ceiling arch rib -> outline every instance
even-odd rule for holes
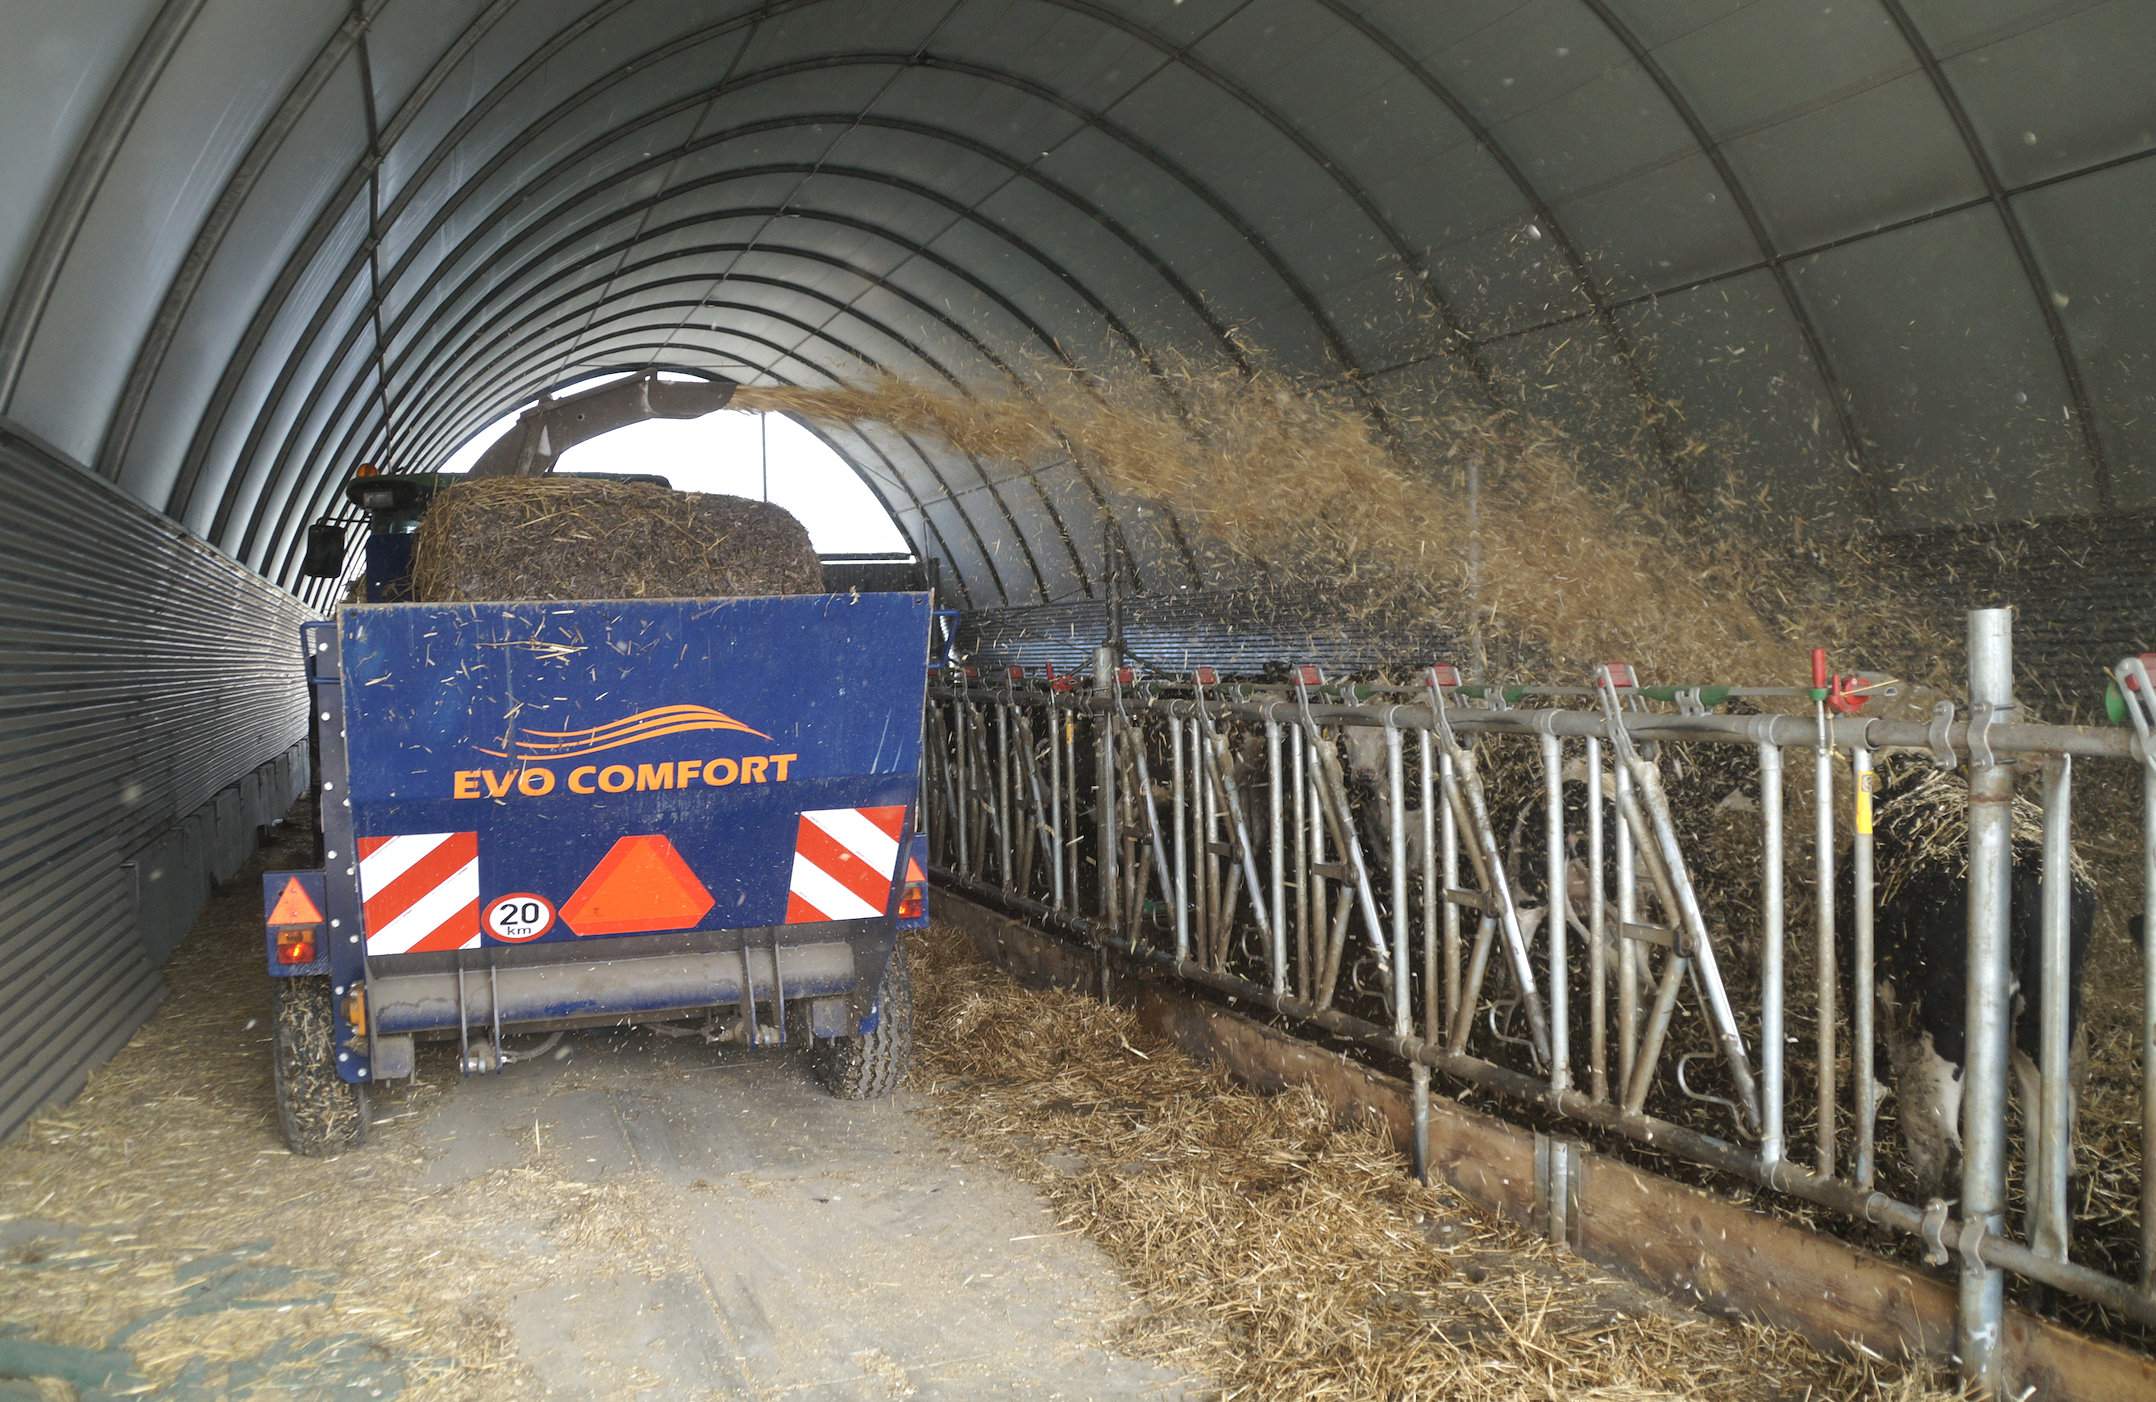
[[[1090,0],[1036,0],[1080,13],[1151,45],[1163,54],[1166,64],[1185,69],[1257,116],[1317,169],[1324,172],[1385,241],[1399,265],[1415,275],[1444,327],[1446,345],[1461,357],[1472,376],[1494,402],[1503,398],[1488,364],[1482,358],[1451,301],[1418,249],[1404,236],[1344,162],[1322,149],[1317,141],[1253,91],[1206,63],[1197,52],[1204,40],[1249,9],[1243,4],[1194,40],[1176,43],[1109,6]],[[1341,368],[1356,373],[1362,369],[1351,356],[1343,356]]]
[[[1006,242],[1075,293],[1135,354],[1144,355],[1143,340],[1124,322],[1106,300],[1013,231],[995,225],[994,235]],[[539,265],[553,250],[585,247],[589,236],[602,224],[621,218],[622,211],[609,212],[606,219],[567,234],[547,250],[542,250],[510,276],[509,283],[513,286],[529,269]],[[915,198],[931,201],[949,209],[952,205],[934,192],[904,181],[888,180],[872,172],[832,171],[835,177],[862,180],[900,190]],[[772,169],[790,171],[798,168],[782,165],[758,170],[720,172],[700,179],[694,187],[673,189],[662,198],[675,202],[699,189],[717,187],[734,180],[753,178]],[[638,227],[643,231],[618,245],[625,253],[639,241],[652,241],[662,234],[693,226],[677,220],[656,228],[643,222],[643,215],[660,196],[629,207],[638,212]],[[728,205],[721,213],[726,217],[762,216],[763,207]],[[1052,349],[1063,340],[1036,324],[1029,327],[1045,348]],[[888,227],[867,225],[859,221],[846,221],[850,227],[873,230],[879,237],[894,238]],[[441,446],[439,442],[423,435],[418,441],[422,457]],[[805,218],[838,218],[796,208],[792,213]],[[464,293],[460,288],[441,303],[444,307],[456,305]],[[947,272],[959,266],[949,260],[935,259],[940,269]],[[446,343],[439,343],[423,355],[428,361],[440,353]],[[1017,314],[1015,303],[1000,298],[1005,308]],[[831,307],[834,318],[846,309],[843,303]],[[546,286],[557,285],[557,278],[550,276],[544,279]],[[882,285],[889,288],[891,273],[883,274]],[[416,376],[428,373],[424,365],[411,373]],[[466,352],[460,346],[455,354],[460,357]],[[955,375],[950,378],[954,386],[960,382]],[[588,257],[571,266],[594,260]],[[803,335],[811,328],[802,328]]]
[[[44,213],[27,256],[14,279],[11,295],[0,309],[0,412],[10,411],[37,329],[93,204],[151,94],[208,0],[173,0],[158,9],[132,50],[84,139],[70,155],[65,176]]]
[[[443,401],[434,406],[430,420],[420,428],[422,439],[416,446],[414,462],[430,464],[444,457],[490,421],[467,401]],[[652,311],[674,311],[694,305],[686,296],[666,296],[646,301],[646,294],[682,292],[701,275],[685,273],[628,285],[608,300],[619,308],[606,314],[605,320],[618,320]],[[947,367],[929,353],[878,324],[868,322],[869,328],[906,349],[910,359],[947,384],[957,384]],[[570,305],[568,310],[532,327],[534,336],[570,325],[596,326],[603,319],[587,318],[584,310]],[[714,304],[724,310],[737,310],[757,317],[770,316],[791,321],[798,326],[807,324],[764,306],[730,301]],[[855,348],[824,333],[820,337],[848,356],[862,359],[864,364],[878,362],[859,355]],[[562,306],[583,300],[580,292],[572,292],[556,299],[551,305]],[[546,382],[559,383],[568,380],[570,369],[560,369]],[[587,283],[585,291],[604,285],[613,291],[610,281]],[[498,371],[502,360],[498,355],[487,367],[490,372]]]
[[[536,291],[553,285],[553,279],[541,279],[535,276],[526,281],[528,275],[544,267],[541,255],[535,257],[510,274],[503,285],[513,286],[520,282],[526,282],[528,291]],[[468,344],[477,333],[470,330],[482,321],[483,314],[499,314],[500,308],[481,305],[472,307],[445,334],[452,336],[460,332],[470,332],[466,338]],[[1017,319],[1026,324],[1043,345],[1053,347],[1054,339],[1015,306],[1005,300],[1001,303]],[[604,251],[596,253],[588,252],[573,262],[572,267],[604,261]],[[867,224],[854,221],[862,233],[873,233],[886,238],[893,237],[886,231],[877,230]],[[577,236],[559,243],[557,247],[582,247],[583,240]],[[250,549],[252,532],[262,524],[258,516],[249,531],[250,541],[241,548]],[[462,359],[469,351],[461,346],[456,353],[457,358]],[[413,372],[415,376],[424,374],[427,367],[423,365]],[[699,224],[702,220],[683,221],[689,228]],[[993,297],[998,296],[984,286],[982,290]],[[739,209],[728,212],[736,215],[740,213]],[[557,277],[560,270],[554,270]],[[952,267],[955,275],[958,270]]]
[[[2092,405],[2083,368],[2052,291],[2040,269],[2025,228],[2004,187],[1997,168],[1931,44],[1910,17],[1902,0],[1879,0],[1919,63],[1951,120],[2013,250],[2014,257],[2043,322],[2050,346],[2060,365],[2083,450],[2091,468],[2099,508],[2111,510],[2114,498],[2108,454]]]
[[[1256,251],[1274,266],[1297,300],[1312,311],[1321,324],[1328,343],[1344,351],[1337,329],[1325,324],[1322,310],[1318,309],[1308,289],[1300,286],[1293,276],[1270,251],[1261,247]],[[889,61],[889,56],[869,57],[850,55],[843,58],[845,62]],[[1248,228],[1235,219],[1230,211],[1220,210],[1245,237],[1251,236]],[[1207,201],[1219,210],[1217,197],[1213,197]],[[1352,365],[1352,356],[1343,356],[1343,363]],[[817,66],[823,66],[831,60],[819,60]],[[1066,100],[1059,100],[1059,105],[1070,105]],[[748,76],[744,76],[740,81],[748,81]]]
[[[264,124],[226,180],[187,256],[179,265],[122,384],[122,390],[99,447],[95,465],[100,474],[117,482],[134,444],[135,431],[182,324],[213,267],[227,234],[238,224],[255,189],[322,92],[363,42],[364,26],[389,0],[373,0],[370,7],[355,2],[355,16],[325,43]],[[365,176],[357,167],[347,178],[348,186],[329,196],[332,206],[356,197],[365,189]],[[351,76],[365,85],[365,67],[356,65]]]
[[[1104,308],[1104,301],[1099,298],[1091,298],[1091,302],[1098,308]],[[1087,289],[1082,289],[1082,287],[1078,287],[1078,291],[1087,291]]]
[[[819,68],[829,66],[829,61],[825,59],[819,59],[805,65],[789,65],[784,70],[776,69],[743,79],[744,82],[754,80],[763,80],[779,75],[783,72],[794,71],[812,71]],[[1297,298],[1307,306],[1314,306],[1306,289],[1297,289]],[[1057,104],[1069,110],[1080,111],[1076,104],[1064,99],[1056,97]],[[385,211],[385,219],[392,219],[396,216],[394,206],[390,209]],[[401,191],[396,199],[400,202],[408,195],[410,186],[405,191]],[[348,275],[356,274],[359,269],[355,266],[348,270]],[[853,61],[870,61],[859,56],[853,56]],[[1338,344],[1337,332],[1330,337],[1334,343]],[[979,75],[980,65],[974,65],[975,76]],[[739,27],[732,22],[729,22],[724,28]],[[1127,145],[1132,145],[1134,149],[1143,149],[1134,143],[1126,142]],[[519,68],[519,74],[527,70]],[[398,123],[392,123],[393,128],[398,126]],[[886,55],[884,57],[887,61],[891,56]],[[1189,183],[1186,176],[1184,183]]]
[[[1629,25],[1617,15],[1606,0],[1579,0],[1647,75],[1705,155],[1728,194],[1799,329],[1809,357],[1824,386],[1839,434],[1860,479],[1877,488],[1878,478],[1865,441],[1854,420],[1849,398],[1815,321],[1800,294],[1771,233],[1747,187],[1739,179],[1732,163],[1684,92]]]
[[[288,23],[250,77],[275,72],[205,164],[157,258],[114,276],[116,318],[30,354],[40,397],[88,350],[102,350],[115,390],[48,419],[81,427],[90,462],[259,559],[274,555],[335,465],[317,455],[339,439],[394,433],[402,458],[437,440],[498,373],[535,379],[592,351],[610,362],[683,334],[704,364],[722,353],[808,377],[809,365],[944,366],[962,386],[1001,382],[983,344],[1119,344],[1142,358],[1205,336],[1228,347],[1252,324],[1345,375],[1390,361],[1360,257],[1395,274],[1484,257],[1496,210],[1534,217],[1577,297],[1563,314],[1473,326],[1471,351],[1557,342],[1567,321],[1593,319],[1644,400],[1655,377],[1631,340],[1649,298],[1760,273],[1795,331],[1775,368],[1818,375],[1832,427],[1868,488],[1885,485],[1874,457],[1916,460],[1958,404],[1947,372],[1910,369],[1929,416],[1887,433],[1900,360],[1875,354],[1854,307],[1927,289],[1898,281],[1888,247],[1814,267],[1797,261],[1962,213],[2005,233],[1996,270],[1925,269],[1942,305],[1981,310],[2038,401],[2066,399],[2077,424],[2056,434],[2109,500],[2112,455],[2083,373],[2130,343],[2099,297],[2076,297],[2070,324],[2047,288],[2035,208],[2012,182],[2040,169],[2052,190],[2083,174],[2019,160],[2018,123],[1999,127],[1975,70],[1948,72],[1931,8],[1887,0],[1870,16],[1893,81],[1953,118],[1927,162],[1967,166],[1948,208],[1878,197],[1835,205],[1831,240],[1793,232],[1787,183],[1763,166],[1756,135],[1797,109],[1856,108],[1866,93],[1784,82],[1733,122],[1728,86],[1705,78],[1715,54],[1759,55],[1802,26],[1776,7],[1722,6],[1708,24],[1648,18],[1646,0],[1562,0],[1448,18],[1403,0],[1214,0],[1169,13],[1128,0],[971,0],[903,10],[856,1],[460,0],[453,15],[412,0],[305,0],[306,15],[356,15],[351,26]],[[1078,469],[1032,485],[937,449],[933,469],[890,440],[918,503],[955,531],[1040,544],[1050,521],[1082,571],[1098,481]],[[1652,181],[1656,161],[1701,170],[1657,189],[1726,191],[1718,232],[1687,245],[1705,271],[1635,297],[1613,296],[1594,238],[1683,237],[1643,195],[1592,203],[1604,191]],[[1501,176],[1462,195],[1464,241],[1436,203],[1406,202],[1354,129],[1384,119],[1387,83],[1396,116],[1410,87],[1449,151],[1481,151]],[[109,93],[92,138],[164,82],[203,91],[214,74],[193,21],[208,0],[161,0],[124,39],[133,77]],[[348,92],[354,49],[378,23],[407,37],[395,73],[362,84],[381,104],[380,143],[323,129]],[[1285,18],[1288,40],[1364,46],[1376,86],[1307,92],[1282,78],[1335,70],[1251,59]],[[21,306],[46,307],[36,283],[98,140],[85,138],[86,166],[59,176],[0,319],[0,381]],[[2114,102],[2077,127],[2066,109],[2042,149],[2118,165],[2147,157],[2147,134],[2099,128]],[[1541,138],[1524,140],[1470,69],[1540,67]],[[2104,35],[2156,37],[2156,25],[2115,0],[2047,9],[2030,0],[2007,24],[2033,34],[2100,10]],[[1670,112],[1652,141],[1562,139],[1617,99]],[[320,181],[289,201],[263,169],[280,143],[322,153]],[[1566,42],[1599,25],[1587,81],[1533,47],[1561,19]],[[673,291],[632,290],[647,248],[679,246]],[[603,269],[555,247],[563,229],[589,230],[614,251]],[[84,311],[79,262],[40,342]],[[778,260],[749,226],[783,214],[800,218]],[[576,298],[517,326],[554,293],[557,265],[575,266]],[[238,261],[266,251],[242,298],[218,302]],[[1741,412],[1764,367],[1715,390]],[[2045,217],[2066,221],[2095,185],[2061,195]],[[1039,555],[1043,588],[1063,569],[1062,546]],[[473,315],[507,320],[504,335],[472,335]],[[263,239],[250,232],[267,209],[286,221]],[[78,194],[77,223],[113,214]],[[1024,593],[1016,546],[998,562]],[[1230,267],[1191,234],[1234,248]],[[1680,330],[1706,350],[1706,324]]]
[[[317,485],[308,492],[301,495],[296,504],[305,506],[305,509],[316,509],[324,495],[333,492],[334,486],[330,471],[320,465],[325,461],[332,464],[346,459],[335,453],[325,460],[320,455],[320,444],[312,446],[302,460],[318,464],[312,475]],[[828,378],[828,371],[817,370],[818,378]],[[470,425],[476,429],[477,423],[486,420],[479,420]]]
[[[317,473],[311,495],[300,498],[310,512],[318,512],[333,498],[343,475],[333,465],[354,460],[352,454],[362,449],[356,424],[332,450],[322,454],[320,441],[312,455],[318,462],[331,464],[331,470]],[[1009,586],[970,516],[963,523],[978,545],[977,556],[985,562],[997,593],[1007,600],[1021,596]],[[519,401],[532,378],[529,373],[506,379],[493,390],[492,403],[509,406]],[[787,353],[777,343],[736,332],[728,334],[783,358]],[[830,382],[831,370],[799,355],[792,355],[817,381]],[[293,543],[300,533],[286,532],[287,547],[279,577],[288,578],[296,558]],[[617,353],[633,349],[653,359],[663,343],[654,340],[616,348]],[[890,480],[905,482],[905,472],[886,454],[880,453]],[[909,445],[921,459],[924,470],[932,477],[940,479],[931,459],[909,440]],[[632,357],[612,362],[622,368],[633,368],[642,363]],[[595,373],[608,367],[609,361],[598,360],[587,373]],[[356,386],[345,391],[348,403],[356,394]]]
[[[1618,319],[1602,281],[1555,210],[1518,161],[1477,113],[1432,69],[1387,32],[1341,0],[1319,0],[1326,11],[1394,63],[1453,117],[1518,195],[1539,228],[1546,230],[1573,282],[1612,347],[1636,398],[1646,407],[1665,467],[1673,466],[1675,450],[1663,415],[1652,410],[1663,398],[1639,352],[1636,341]]]
[[[435,433],[435,440],[445,446],[486,421],[460,407],[474,398],[468,394],[443,400],[440,407],[450,416]],[[948,474],[938,473],[935,490],[939,499],[960,499],[1012,479],[992,479],[976,464],[977,485],[969,487],[954,480]],[[1041,505],[1049,514],[1056,538],[1072,556],[1072,570],[1081,584],[1084,580],[1081,561],[1070,544],[1068,531],[1054,511],[1052,502],[1044,498]],[[498,381],[508,387],[530,382],[530,377],[520,367],[497,373]],[[1006,519],[1023,537],[1028,523],[1037,514],[1033,509],[1013,513]],[[837,372],[827,366],[818,365],[817,380],[825,383],[837,378]],[[501,353],[491,353],[486,362],[489,367],[498,367],[503,362]],[[532,337],[519,334],[514,348],[530,353],[525,345]],[[848,344],[840,344],[839,348],[846,353],[859,355],[859,349]],[[1048,541],[1035,537],[1035,552],[1048,547]],[[857,308],[851,315],[858,320],[864,315]],[[933,371],[942,369],[931,359],[929,364]],[[526,319],[518,318],[514,324],[522,326]],[[564,318],[556,318],[554,324],[559,326]],[[574,296],[561,300],[575,301]],[[872,356],[868,363],[876,364]]]
[[[985,569],[991,582],[998,582],[985,551],[976,553],[960,548],[965,542],[947,536],[940,525],[918,507],[910,506],[910,501],[891,510],[894,518],[903,524],[908,515],[922,522],[924,529],[934,536],[938,555],[954,563],[954,579],[971,599],[971,589],[979,583]],[[855,463],[872,458],[884,463],[883,473],[862,473],[863,479],[890,508],[889,499],[881,497],[880,481],[904,482],[904,473],[875,443],[860,439],[865,452],[838,448],[830,432],[818,429],[844,460]],[[353,422],[339,448],[339,453],[362,455],[379,450],[384,442],[381,425]],[[659,344],[654,341],[622,348],[628,354],[619,366],[597,366],[586,374],[602,373],[609,368],[631,370],[646,367],[654,358]],[[291,582],[298,567],[299,539],[289,538],[273,575],[282,582]],[[321,482],[312,510],[317,517],[336,508],[338,478]],[[488,407],[492,416],[498,418],[517,404],[524,389],[500,391]],[[758,366],[758,372],[781,384],[794,383],[785,374],[768,366]],[[681,363],[673,367],[703,374],[702,368]],[[977,560],[983,568],[965,569],[967,563]],[[849,437],[860,438],[849,430],[837,430]]]
[[[423,444],[426,461],[445,453],[494,417],[451,398],[442,403],[447,417],[438,415]],[[874,335],[885,338],[931,368],[933,374],[956,387],[961,381],[947,365],[892,325],[872,317],[855,304],[847,314]],[[925,321],[941,321],[952,336],[1001,372],[1015,392],[1024,393],[1025,384],[990,348],[970,338],[972,333],[942,308],[921,301],[910,308]],[[847,305],[826,292],[754,274],[736,274],[736,283],[763,286],[795,296],[805,296],[835,308]],[[1142,548],[1146,537],[1141,533],[1136,561],[1149,574],[1157,575],[1156,587],[1173,588],[1178,585],[1178,567]],[[683,259],[696,257],[700,250],[692,248],[673,254],[649,257],[629,266],[632,273],[655,272]],[[1051,499],[1042,499],[1053,532],[1064,542],[1072,542],[1073,534]],[[543,306],[554,309],[574,303],[592,285],[587,283],[561,291]],[[634,295],[645,289],[667,287],[681,278],[659,278],[629,286],[624,295]],[[1170,519],[1167,532],[1184,569],[1188,569],[1187,543],[1172,535],[1175,523]],[[951,485],[948,496],[961,499],[979,489]],[[1086,578],[1082,570],[1083,554],[1072,544],[1065,547],[1073,552],[1082,583]],[[1019,512],[1018,526],[1023,531],[1031,513]],[[1203,582],[1198,574],[1187,575],[1191,583]],[[1012,480],[1030,474],[1023,472],[999,480]],[[858,353],[858,347],[847,341],[849,353]]]
[[[618,362],[618,348],[606,344],[623,336],[648,336],[674,325],[706,337],[731,337],[746,341],[777,358],[765,364],[796,360],[814,372],[819,383],[837,383],[841,376],[833,368],[808,358],[802,349],[737,327],[701,326],[678,316],[653,317],[651,308],[634,308],[615,314],[624,323],[600,333],[590,344],[590,364]],[[470,395],[474,381],[466,379],[466,397],[498,398],[529,382],[545,365],[560,363],[558,352],[575,346],[585,331],[581,325],[571,325],[548,336],[538,328],[487,358],[483,396]],[[1045,596],[1049,591],[1046,574],[1018,525],[1018,515],[1006,507],[1001,514],[1021,546],[1026,570],[1034,579],[1036,594]],[[917,440],[908,435],[903,440],[914,450],[938,490],[950,494],[952,484]],[[882,368],[878,363],[825,333],[817,338],[873,371]],[[762,311],[772,319],[799,327],[806,324],[791,317]],[[968,456],[984,486],[989,480],[985,466]],[[1071,548],[1071,569],[1084,578],[1083,564]],[[1023,591],[1010,588],[998,577],[1006,597],[1022,597]],[[575,357],[571,349],[572,363],[592,373],[585,359]],[[639,341],[639,348],[667,344],[662,336],[656,341]],[[918,507],[919,499],[909,485],[906,489]]]
[[[202,415],[165,509],[181,519],[193,519],[192,502],[199,476],[238,393],[247,368],[269,334],[280,311],[344,212],[333,203],[318,213],[314,223],[248,325]],[[427,175],[465,150],[465,142],[498,104],[608,18],[641,0],[610,0],[595,6],[529,50],[490,90],[463,110],[434,144],[415,176],[392,196],[373,224],[375,229],[391,228]],[[495,0],[450,42],[382,130],[381,145],[392,158],[400,151],[403,138],[493,27],[517,7],[521,0]],[[366,267],[365,247],[354,252],[334,281],[336,290],[322,300],[326,309]],[[366,158],[355,146],[353,163],[339,191],[364,192],[368,173]],[[749,15],[736,17],[727,28],[746,27],[765,14],[805,0],[771,0]],[[238,461],[251,460],[260,434],[252,430]],[[614,69],[604,82],[620,82],[633,70]],[[321,327],[318,314],[304,339],[311,340]],[[269,398],[282,391],[283,375]]]
[[[531,337],[521,337],[508,350],[489,353],[484,374],[488,376],[489,394],[509,392],[529,378],[527,364],[536,356],[552,355],[551,347],[566,344],[559,334],[538,342],[541,332],[579,320],[573,313],[536,328]],[[751,304],[728,301],[711,305],[777,321],[797,330],[809,329],[820,340],[874,372],[894,368],[800,319]],[[440,402],[432,442],[445,447],[462,441],[489,419],[474,420],[453,400]],[[1048,514],[1054,538],[1070,561],[1068,569],[1056,571],[1056,576],[1073,578],[1082,589],[1090,586],[1084,562],[1051,500],[1042,496],[1037,509]],[[636,330],[647,331],[666,325],[672,313],[695,304],[682,298],[676,302],[645,303],[610,314],[608,321],[619,322],[637,319]],[[990,479],[986,466],[970,454],[958,454],[973,468],[979,484],[969,487],[955,483],[949,475],[929,465],[936,499],[955,499],[1010,479]],[[867,323],[908,349],[930,374],[957,389],[960,383],[942,363],[886,328]],[[1029,542],[1029,563],[1043,593],[1051,592],[1046,571],[1040,565],[1047,542]],[[1026,542],[1025,525],[1036,514],[1035,507],[1007,514],[1006,519]],[[840,378],[829,366],[817,365],[819,383]],[[918,508],[923,500],[909,483],[897,483]],[[721,334],[739,327],[709,326],[697,328],[708,334]],[[681,285],[694,279],[680,276],[657,285]],[[854,320],[865,320],[857,309],[849,314]],[[557,380],[568,372],[556,368]],[[589,323],[579,323],[588,333]]]
[[[318,510],[324,494],[333,494],[335,485],[334,464],[349,460],[349,446],[343,444],[325,457],[321,455],[321,444],[315,444],[301,460],[330,464],[328,469],[318,469],[316,475],[321,485],[310,495],[303,495],[295,501],[295,506],[310,510]],[[829,366],[811,365],[811,370],[819,381],[827,382],[835,377]],[[504,393],[514,396],[516,391],[531,383],[533,377],[527,374],[519,382],[504,388]],[[948,479],[939,478],[940,490],[952,490]],[[352,389],[348,387],[345,398],[351,398]],[[458,401],[450,400],[452,407]]]

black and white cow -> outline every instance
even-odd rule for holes
[[[1950,1185],[1961,1148],[1960,1121],[1967,1039],[1967,877],[1953,866],[1924,863],[1878,907],[1875,918],[1875,979],[1906,1164],[1925,1196],[1940,1196]],[[2042,987],[2042,858],[2032,845],[2017,843],[2014,849],[2009,916],[2011,1063],[2023,1115],[2033,1116],[2037,1102]],[[2068,1012],[2072,1067],[2069,1087],[2070,1126],[2085,1064],[2086,1031],[2082,1021],[2082,983],[2096,906],[2094,890],[2076,876],[2068,901]],[[1890,822],[1881,821],[1875,838],[1878,864],[1882,872],[1901,857]],[[1882,817],[1896,795],[1882,792]]]

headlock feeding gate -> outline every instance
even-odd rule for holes
[[[1069,935],[1409,1066],[1421,1171],[1432,1076],[1753,1185],[1915,1241],[1932,1264],[1959,1263],[1959,1352],[1972,1379],[2001,1382],[2006,1274],[2082,1302],[2130,1329],[2156,1326],[2156,1182],[2140,1174],[2137,1206],[2072,1194],[2089,920],[2071,813],[2076,761],[2097,771],[2080,787],[2123,795],[2112,837],[2139,826],[2139,868],[2105,898],[2145,908],[2156,885],[2155,709],[2146,658],[2126,658],[2114,672],[2115,728],[2030,723],[2017,718],[2007,609],[1971,613],[1969,695],[1918,720],[1863,715],[1868,678],[1815,677],[1814,688],[1649,687],[1613,663],[1582,687],[1486,687],[1436,665],[1406,685],[1329,684],[1310,667],[1245,683],[1212,673],[1138,677],[1104,648],[1091,677],[946,671],[932,690],[923,803],[939,878]],[[2112,1069],[2131,1081],[2139,1119],[2116,1152],[2156,1160],[2156,946],[2142,952],[2132,1037]],[[1888,833],[1886,803],[1927,804],[1923,836]],[[2015,796],[2018,770],[2039,770],[2040,812]],[[1884,1038],[1894,1067],[1887,1096],[1874,1047]],[[1959,1191],[1942,1181],[1958,1146]],[[2007,1091],[2020,1078],[2018,1133]]]

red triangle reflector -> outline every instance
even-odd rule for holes
[[[324,922],[324,917],[297,877],[289,877],[266,922],[270,927],[318,925]]]
[[[665,835],[654,834],[622,837],[561,907],[561,916],[578,936],[666,931],[692,928],[716,902]]]

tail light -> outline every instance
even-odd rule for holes
[[[898,918],[905,920],[920,919],[925,912],[925,884],[920,882],[907,882],[903,888],[898,908]]]
[[[276,953],[280,965],[302,965],[316,962],[318,927],[280,928],[276,933]]]

